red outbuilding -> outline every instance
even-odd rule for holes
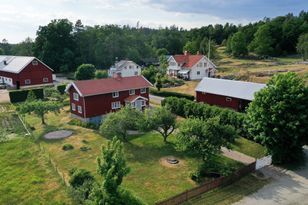
[[[254,98],[254,94],[266,86],[265,84],[256,83],[230,80],[213,78],[209,78],[205,77],[201,81],[196,88],[196,98],[197,102],[203,102],[208,104],[222,107],[231,108],[237,111],[244,111],[248,105]]]
[[[0,55],[0,83],[5,84],[10,87],[14,87],[18,89],[21,87],[25,87],[29,86],[40,85],[53,84],[52,74],[53,70],[48,66],[35,57],[23,56],[8,56]]]
[[[92,80],[76,81],[67,86],[66,91],[70,96],[71,115],[86,122],[99,123],[104,115],[119,110],[123,106],[128,105],[141,110],[149,105],[149,88],[153,85],[142,76],[123,77],[118,73],[112,78]]]

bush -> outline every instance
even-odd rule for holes
[[[80,120],[76,119],[72,119],[68,124],[72,125],[79,126],[90,129],[98,130],[99,129],[99,125],[93,124],[95,123],[90,123],[84,122]]]
[[[192,101],[196,98],[194,96],[186,94],[174,92],[166,91],[159,91],[155,89],[151,88],[150,87],[150,92],[151,94],[163,97],[171,97],[184,98],[188,100]]]
[[[61,84],[63,85],[59,85],[55,88],[62,94],[66,93],[65,92],[66,86],[68,85],[64,84]]]
[[[167,106],[173,113],[183,117],[195,117],[205,119],[205,120],[211,118],[215,117],[219,117],[221,123],[225,125],[232,125],[238,132],[238,133],[244,135],[242,136],[247,136],[246,133],[245,129],[243,127],[243,123],[245,115],[245,114],[234,111],[230,109],[217,107],[218,106],[213,106],[206,104],[194,102],[183,98],[171,97],[169,97],[162,101],[162,106]]]
[[[65,152],[66,151],[74,149],[74,146],[70,144],[64,144],[62,148]]]
[[[91,148],[87,146],[84,146],[80,147],[80,150],[85,152],[86,151],[91,150]]]
[[[11,91],[9,92],[10,100],[13,103],[23,102],[26,101],[29,92],[32,91],[36,97],[36,99],[44,99],[44,93],[43,89],[33,89],[31,90],[23,90]]]

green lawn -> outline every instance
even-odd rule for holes
[[[266,148],[261,145],[255,142],[249,140],[242,137],[236,139],[235,144],[234,142],[231,146],[231,149],[242,153],[255,158],[261,158],[265,156],[266,156]]]
[[[232,204],[240,200],[244,197],[255,192],[259,189],[261,188],[269,182],[269,180],[261,180],[250,174],[244,177],[238,181],[230,185],[225,187],[217,188],[187,202],[185,205],[227,205]]]
[[[5,143],[0,143],[0,186],[0,204],[8,204],[12,205],[17,204],[48,204],[52,205],[59,204],[71,204],[71,201],[68,196],[65,188],[61,183],[58,176],[53,170],[53,169],[39,149],[38,145],[34,143],[29,139],[19,138]]]
[[[170,136],[168,144],[164,144],[161,136],[154,132],[150,132],[143,135],[133,136],[129,137],[129,141],[124,146],[128,164],[131,170],[127,177],[124,180],[124,186],[134,193],[137,196],[149,204],[154,204],[154,203],[175,195],[198,185],[189,178],[190,173],[198,166],[200,159],[194,156],[189,155],[175,150],[174,145],[175,136]],[[84,168],[95,174],[97,179],[100,180],[96,173],[96,159],[100,152],[101,146],[105,144],[108,139],[100,135],[95,131],[67,124],[70,119],[67,108],[60,115],[48,114],[46,118],[48,124],[45,128],[40,124],[40,120],[32,116],[27,116],[27,122],[35,127],[34,133],[37,137],[49,130],[61,129],[62,128],[73,130],[74,135],[67,139],[51,141],[41,140],[39,141],[55,162],[60,171],[68,178],[68,171],[72,168],[76,167],[80,168]],[[170,168],[162,165],[159,159],[171,155],[175,156],[181,160],[179,166]],[[229,166],[239,168],[242,164],[218,155],[215,162]],[[75,148],[70,151],[63,151],[62,146],[67,143],[72,144]],[[80,146],[89,146],[91,150],[84,152],[80,151]],[[86,144],[83,140],[87,140]]]

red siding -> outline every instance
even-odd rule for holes
[[[78,95],[78,93],[73,86],[72,86],[69,91],[70,99],[70,109],[72,113],[78,116],[82,117],[86,116],[84,114],[84,98],[80,96],[79,95],[79,100],[77,101],[76,102],[73,98],[73,93],[77,93]],[[79,113],[78,110],[78,106],[81,106],[82,108],[82,113]],[[72,109],[72,103],[74,103],[76,108],[74,112]]]
[[[203,102],[211,105],[215,105],[217,106],[231,108],[237,111],[239,110],[240,100],[241,99],[229,97],[228,98],[231,98],[231,101],[227,101],[226,97],[228,96],[224,96],[207,93],[197,92],[196,95],[196,101],[199,102]]]
[[[0,75],[3,76],[8,77],[13,79],[13,85],[17,86],[16,85],[17,80],[18,81],[20,82],[20,86],[26,86],[44,84],[48,84],[53,82],[52,77],[52,71],[43,64],[42,63],[38,61],[38,65],[34,66],[33,64],[32,66],[32,62],[27,65],[19,74],[10,73],[8,72],[0,71]],[[31,81],[31,83],[26,85],[24,81],[28,79],[32,80]],[[43,82],[43,78],[48,78],[48,82]]]
[[[106,114],[116,110],[112,110],[111,105],[112,102],[120,101],[122,106],[125,106],[125,99],[130,96],[129,95],[129,91],[127,90],[128,91],[123,91],[119,92],[119,97],[115,98],[112,97],[112,93],[105,94],[92,96],[85,97],[85,101],[86,117],[87,118],[98,116]],[[136,89],[135,91],[135,95],[140,95],[148,99],[147,104],[149,104],[149,90],[147,87],[147,92],[143,94],[140,94],[140,89]]]

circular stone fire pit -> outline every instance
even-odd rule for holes
[[[48,140],[59,139],[63,139],[68,137],[72,135],[73,133],[72,131],[68,130],[60,130],[56,131],[50,132],[44,135],[44,138]]]
[[[179,160],[172,156],[168,157],[167,156],[166,161],[170,164],[178,164],[179,162]]]

